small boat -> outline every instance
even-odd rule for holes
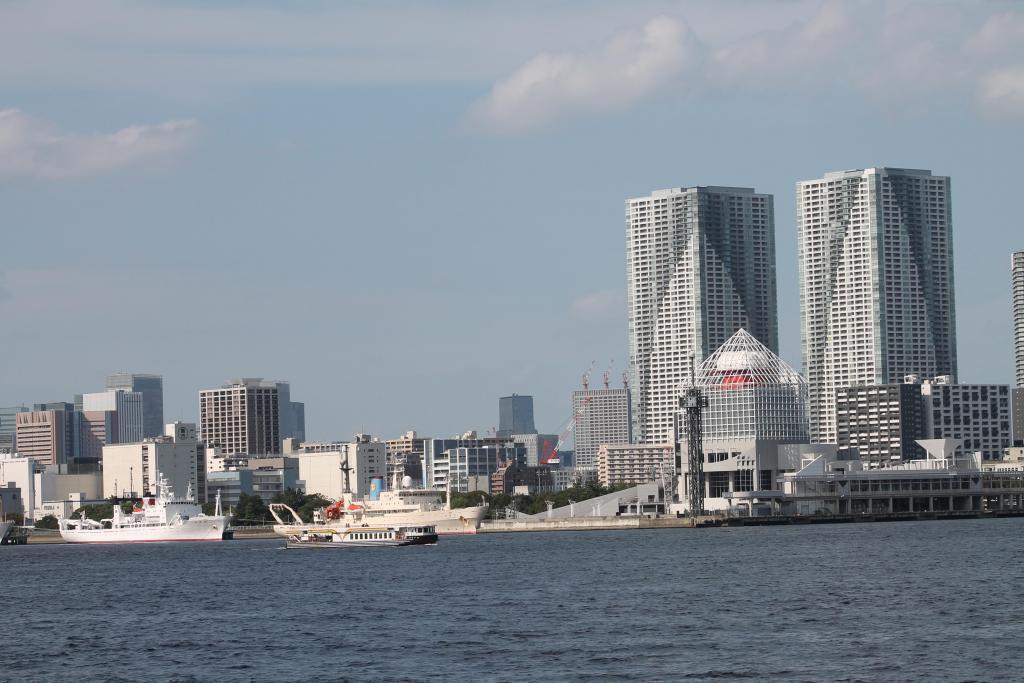
[[[437,543],[438,536],[433,526],[411,527],[373,527],[365,525],[342,528],[305,529],[287,537],[286,548],[292,549],[301,548],[345,548],[382,546],[387,547],[396,547],[412,545],[432,545]]]

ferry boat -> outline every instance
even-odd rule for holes
[[[392,526],[433,526],[438,535],[476,534],[487,511],[487,504],[453,509],[450,505],[450,490],[446,502],[441,498],[444,492],[432,489],[412,489],[410,476],[402,479],[400,487],[396,474],[392,488],[381,492],[377,500],[357,500],[347,493],[336,503],[315,513],[313,523],[308,528],[344,519],[348,516],[357,515],[367,522],[375,525]],[[275,532],[284,537],[294,532],[294,526],[279,523],[273,527]]]
[[[438,537],[434,528],[429,526],[413,527],[386,527],[363,525],[337,529],[333,528],[307,529],[287,536],[286,549],[317,548],[396,547],[412,545],[432,545],[437,543]]]
[[[63,539],[72,543],[120,543],[194,541],[219,541],[224,539],[229,517],[222,515],[219,490],[217,495],[215,514],[211,516],[204,514],[201,507],[193,498],[191,485],[184,499],[178,499],[164,477],[160,476],[157,486],[157,495],[143,498],[130,513],[124,513],[119,505],[114,504],[112,517],[98,522],[87,518],[83,512],[81,519],[67,518],[59,520],[59,530]]]

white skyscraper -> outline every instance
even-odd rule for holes
[[[719,187],[693,187],[655,191],[649,196],[626,200],[629,334],[634,435],[639,443],[672,443],[679,384],[688,376],[691,352],[697,364],[743,327],[774,352],[778,352],[773,201],[772,195],[755,193],[751,188]]]
[[[1024,389],[1024,250],[1013,253],[1011,262],[1013,295],[1013,318],[1015,345],[1016,386]]]
[[[901,382],[905,376],[957,376],[949,178],[920,169],[870,168],[831,173],[797,184],[797,203],[803,366],[809,386],[810,440],[833,444],[836,439],[835,397],[837,387]]]

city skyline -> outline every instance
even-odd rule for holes
[[[629,5],[483,7],[470,14],[446,6],[413,11],[422,33],[396,32],[389,8],[285,10],[268,6],[220,10],[152,3],[127,14],[100,2],[70,25],[46,2],[0,8],[4,62],[23,66],[0,72],[3,140],[0,193],[7,217],[0,308],[5,327],[0,406],[71,399],[74,393],[100,390],[106,373],[128,369],[165,376],[165,419],[198,420],[198,390],[233,376],[287,377],[304,401],[312,440],[364,432],[392,436],[412,429],[444,435],[497,424],[492,399],[515,392],[534,395],[537,428],[552,432],[571,415],[571,391],[592,359],[627,359],[621,201],[661,187],[720,185],[751,187],[774,196],[780,356],[800,368],[795,182],[837,169],[885,166],[934,169],[953,178],[959,375],[966,382],[1012,382],[1012,337],[1005,255],[1021,248],[1015,204],[1017,161],[1024,152],[1021,9],[1001,3],[728,3],[647,3]],[[524,334],[501,334],[515,320]]]

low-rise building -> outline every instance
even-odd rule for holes
[[[31,520],[33,512],[36,507],[35,484],[35,472],[42,469],[46,466],[34,459],[3,452],[0,456],[0,486],[10,489],[18,489],[21,508],[27,519]]]
[[[907,461],[884,468],[867,468],[861,460],[844,460],[826,455],[805,458],[798,470],[781,475],[779,491],[769,501],[778,512],[796,515],[823,515],[997,511],[1002,510],[1024,511],[1024,469],[991,469],[976,450],[965,457],[956,457],[960,443],[955,439],[932,439],[919,442],[928,452],[928,459]]]
[[[557,490],[554,481],[552,468],[545,466],[536,466],[524,465],[513,462],[508,462],[499,467],[490,477],[490,493],[495,495],[502,494],[509,494],[517,490],[524,490],[529,494]]]
[[[213,501],[219,491],[224,508],[237,505],[241,494],[258,495],[265,504],[272,503],[275,496],[286,490],[305,492],[304,482],[300,479],[298,458],[285,456],[253,456],[249,457],[235,457],[229,465],[229,469],[209,472],[207,482],[207,501]]]
[[[526,450],[523,445],[506,445],[500,446],[486,445],[484,446],[465,446],[449,448],[434,458],[431,476],[433,488],[444,490],[450,486],[452,491],[465,492],[490,490],[490,476],[504,463],[514,462],[525,466]]]
[[[671,480],[674,473],[675,448],[673,444],[604,444],[598,449],[597,481],[603,486],[635,485],[662,479]]]
[[[996,460],[1001,458],[1004,450],[1012,445],[1010,393],[1009,385],[963,384],[953,384],[950,377],[939,377],[921,384],[926,426],[926,439],[957,439],[963,442],[962,449],[964,453],[980,452],[984,460]]]
[[[911,379],[903,384],[863,385],[838,388],[836,392],[836,411],[837,443],[840,448],[856,448],[861,459],[873,466],[882,466],[904,460],[919,459],[925,454],[916,441],[927,434],[920,386]]]
[[[547,464],[550,459],[557,459],[556,449],[559,442],[558,436],[549,434],[516,434],[511,436],[512,441],[525,447],[526,451],[526,465],[535,466],[542,464]]]
[[[424,445],[427,438],[418,436],[417,431],[408,431],[400,438],[385,441],[387,468],[386,481],[391,482],[397,476],[399,480],[408,475],[419,486],[423,481],[423,465]]]
[[[479,438],[474,430],[457,437],[448,439],[424,439],[423,472],[424,488],[444,490],[448,482],[449,460],[448,451],[459,448],[477,449],[473,451],[473,460],[484,457],[482,449],[490,449],[491,465],[482,469],[475,467],[473,476],[483,476],[487,478],[505,458],[508,440],[504,438]],[[521,451],[525,459],[525,448],[521,445],[514,448],[513,452]],[[464,472],[464,476],[469,476],[468,472]]]
[[[299,452],[293,454],[298,462],[300,479],[305,482],[305,489],[308,494],[320,494],[332,500],[338,500],[347,492],[358,498],[367,497],[371,490],[371,481],[376,478],[383,482],[387,475],[385,442],[371,439],[367,434],[357,434],[352,442],[331,443],[327,449],[320,448],[325,444],[310,444],[307,451],[305,443]]]

